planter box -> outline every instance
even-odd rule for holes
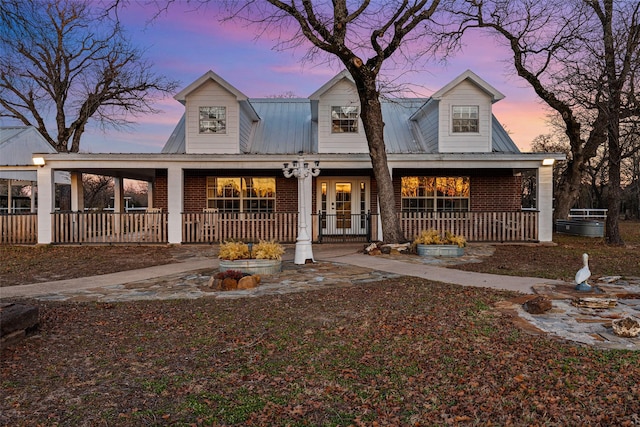
[[[556,232],[566,234],[590,237],[604,237],[604,221],[582,220],[574,219],[572,220],[556,220]]]
[[[457,245],[431,245],[417,244],[417,251],[418,255],[423,256],[430,256],[453,257],[458,257],[464,255],[464,248],[462,248]]]
[[[241,272],[253,275],[255,274],[262,275],[268,275],[277,273],[281,271],[282,264],[282,260],[253,259],[239,260],[221,260],[219,262],[219,271],[222,272],[229,270],[241,271]]]

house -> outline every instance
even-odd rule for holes
[[[378,213],[377,186],[359,113],[360,106],[354,82],[344,70],[305,99],[253,99],[210,70],[175,96],[186,110],[160,154],[42,154],[45,163],[38,171],[38,243],[90,243],[135,242],[212,243],[232,238],[248,240],[271,239],[294,241],[298,221],[308,224],[313,241],[356,239],[382,240]],[[428,98],[382,100],[388,162],[396,192],[396,205],[406,237],[410,238],[424,228],[434,227],[464,234],[470,241],[552,241],[552,162],[565,159],[563,154],[521,153],[492,113],[492,105],[505,97],[499,91],[471,71],[466,71]],[[83,213],[81,173],[94,173],[116,177],[116,213]],[[149,181],[153,212],[123,214],[121,182],[124,177]],[[72,212],[51,213],[54,199],[51,189],[53,171],[69,171],[72,177]],[[537,206],[532,210],[521,209],[521,172],[530,170],[537,174]],[[285,177],[282,169],[307,163],[321,173],[302,181]]]
[[[49,144],[36,128],[29,126],[2,126],[0,130],[0,243],[12,243],[25,244],[36,243],[36,197],[35,186],[37,179],[37,166],[33,164],[33,153],[56,153],[55,149]],[[59,171],[54,174],[54,185],[66,185],[70,184],[69,173]],[[13,188],[24,188],[28,190],[25,194],[17,195]]]

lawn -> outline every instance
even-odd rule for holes
[[[40,306],[42,323],[37,335],[2,351],[0,363],[0,426],[37,426],[256,425],[260,426],[461,425],[638,425],[640,421],[640,373],[638,352],[594,349],[519,330],[509,316],[493,308],[495,302],[512,297],[512,293],[450,285],[414,278],[404,278],[337,289],[236,300],[209,299],[123,303],[32,302]],[[610,274],[603,265],[625,275],[637,275],[639,238],[637,225],[624,229],[629,248],[607,248],[597,241],[558,235],[558,247],[499,246],[492,258],[483,263],[488,270],[494,264],[508,267],[499,270],[513,274],[517,264],[520,272],[547,271],[553,277],[573,276],[585,248],[592,257],[594,274]],[[549,265],[549,269],[529,270],[532,249]]]
[[[455,267],[464,270],[509,275],[539,277],[571,281],[578,269],[582,267],[582,253],[588,253],[590,269],[594,277],[616,275],[640,277],[640,222],[625,221],[620,223],[620,229],[626,244],[623,248],[605,245],[604,239],[574,236],[554,233],[553,239],[556,246],[508,245],[497,245],[493,256],[478,264],[469,264]]]

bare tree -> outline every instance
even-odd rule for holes
[[[392,2],[385,2],[334,0],[330,3],[307,0],[254,0],[243,2],[229,1],[234,17],[242,17],[261,25],[264,30],[280,31],[279,48],[310,46],[306,59],[315,59],[315,55],[323,55],[330,60],[339,60],[350,73],[355,82],[361,106],[361,117],[368,144],[374,174],[379,190],[379,202],[384,241],[399,242],[405,241],[397,214],[391,175],[388,167],[383,132],[383,122],[381,106],[380,75],[384,64],[396,60],[403,61],[409,56],[416,57],[431,51],[432,44],[425,29],[431,24],[431,19],[439,8],[440,0],[423,0]],[[280,29],[296,29],[293,34]]]
[[[465,7],[452,10],[461,20],[460,34],[471,28],[489,29],[508,44],[513,54],[513,64],[517,73],[529,83],[541,99],[562,118],[572,153],[562,177],[556,199],[555,218],[566,217],[578,196],[581,182],[588,161],[596,155],[599,146],[606,143],[609,157],[608,183],[610,187],[608,198],[607,239],[610,244],[623,244],[618,229],[621,149],[619,141],[621,119],[638,116],[639,112],[634,93],[639,57],[640,30],[639,13],[640,3],[609,0],[573,0],[565,2],[530,0],[464,0]]]
[[[92,209],[104,209],[110,205],[111,198],[114,193],[114,187],[113,178],[108,176],[87,174],[83,174],[83,185],[85,206]]]
[[[143,59],[142,51],[130,44],[122,27],[111,15],[117,8],[117,0],[112,5],[73,0],[4,0],[0,4],[0,43],[2,50],[0,57],[0,117],[10,118],[37,128],[51,145],[59,152],[79,152],[82,134],[91,119],[101,126],[127,126],[137,114],[156,112],[152,106],[153,98],[173,92],[177,84],[153,73],[150,63]],[[104,10],[93,6],[104,5]]]

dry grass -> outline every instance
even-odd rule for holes
[[[540,335],[529,335],[515,325],[512,318],[491,307],[496,301],[512,297],[511,293],[443,284],[415,278],[403,278],[345,288],[238,300],[211,299],[117,303],[28,302],[41,307],[41,326],[38,334],[13,347],[2,349],[0,360],[0,416],[1,426],[136,426],[159,425],[192,426],[252,425],[256,426],[485,425],[636,425],[640,419],[639,352],[594,350]],[[559,235],[557,247],[500,246],[492,258],[476,267],[520,274],[572,275],[583,250],[593,255],[593,270],[637,274],[637,248],[610,248],[597,241]],[[11,254],[29,255],[22,265],[22,279],[37,277],[47,267],[52,274],[65,275],[64,257],[73,256],[86,272],[95,272],[97,266],[127,254],[132,259],[143,247],[85,249],[81,248],[4,248],[1,259],[20,264]],[[175,259],[174,249],[155,247],[145,254],[156,261]],[[640,243],[637,226],[625,227],[625,236],[631,245]]]
[[[631,276],[640,276],[640,222],[621,222],[621,230],[626,246],[622,247],[608,246],[602,238],[592,238],[566,235],[562,234],[554,234],[555,246],[501,245],[496,246],[495,254],[491,257],[478,264],[468,264],[455,267],[464,270],[508,275],[541,277],[571,281],[578,269],[582,267],[582,253],[588,253],[590,269],[594,277],[614,275]]]

